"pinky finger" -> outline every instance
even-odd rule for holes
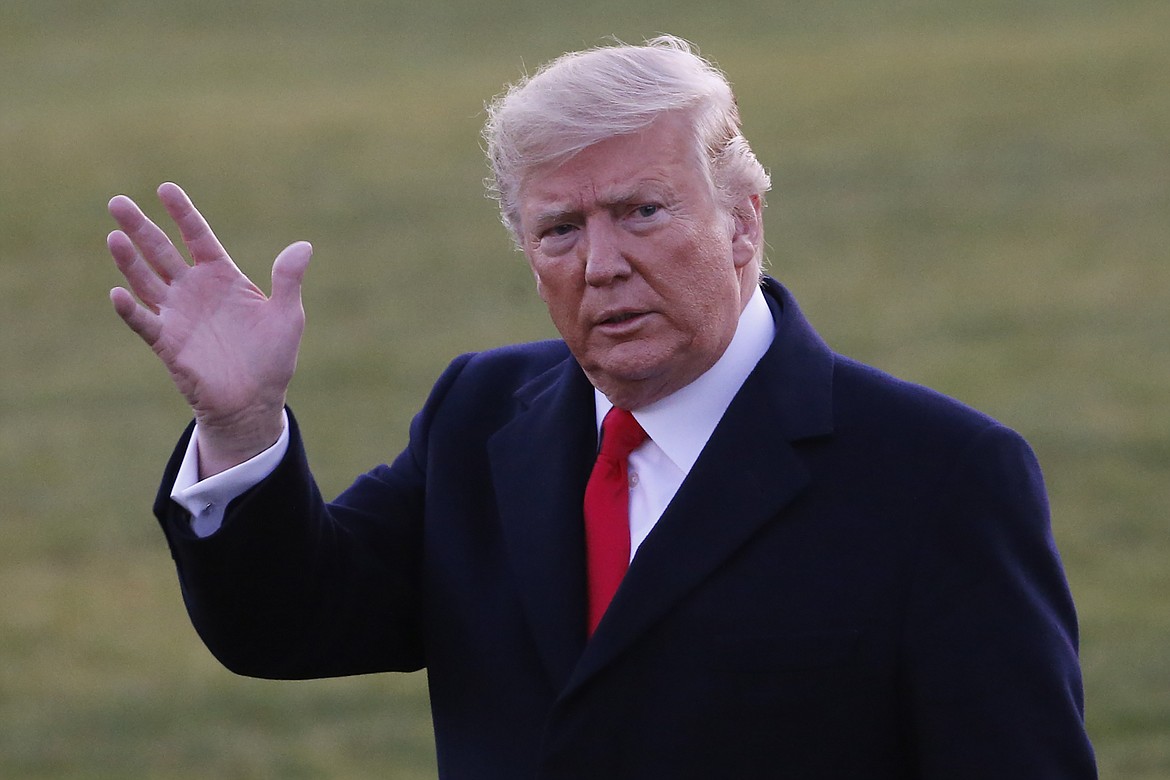
[[[149,345],[153,347],[159,337],[161,330],[160,317],[138,303],[130,292],[123,288],[117,287],[110,291],[110,299],[118,316],[137,334]]]

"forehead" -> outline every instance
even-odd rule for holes
[[[705,174],[697,155],[689,127],[682,117],[668,116],[660,119],[639,133],[613,137],[590,146],[564,161],[536,167],[523,178],[519,192],[519,201],[522,217],[553,208],[580,208],[592,205],[603,206],[650,194],[680,193],[706,183]]]

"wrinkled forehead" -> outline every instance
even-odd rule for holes
[[[549,209],[576,207],[589,203],[605,206],[652,196],[665,197],[677,192],[689,192],[697,187],[710,188],[710,179],[688,124],[676,117],[665,117],[639,132],[607,138],[566,157],[530,167],[521,178],[518,193],[521,216]]]

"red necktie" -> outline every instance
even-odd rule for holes
[[[591,636],[619,586],[628,566],[630,556],[628,455],[646,439],[647,435],[630,412],[614,407],[606,416],[602,424],[601,447],[585,491],[584,510],[588,576],[588,632]]]

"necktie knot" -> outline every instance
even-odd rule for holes
[[[602,423],[602,435],[599,456],[618,461],[625,461],[632,451],[647,439],[647,434],[629,411],[614,406],[607,414]]]

